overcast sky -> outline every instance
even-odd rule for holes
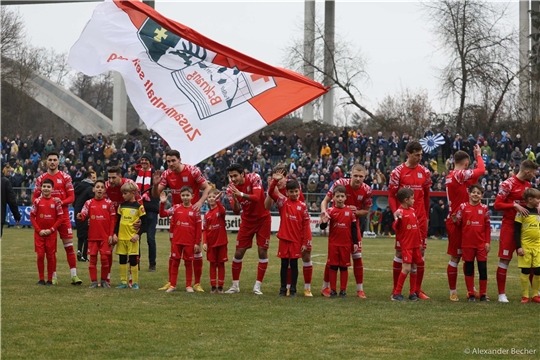
[[[438,100],[437,68],[443,67],[445,62],[444,54],[437,50],[439,45],[430,30],[430,26],[418,2],[395,1],[391,2],[336,1],[336,33],[361,49],[367,60],[367,70],[371,81],[360,88],[365,95],[364,104],[373,111],[386,94],[395,94],[404,88],[417,89],[422,88],[428,91],[433,106],[436,111],[447,111]],[[206,36],[235,49],[272,65],[282,66],[286,48],[292,39],[303,35],[299,29],[303,23],[304,5],[303,1],[259,2],[189,2],[156,0],[156,10],[165,16],[190,27]],[[23,5],[17,6],[25,21],[28,39],[32,44],[67,52],[77,39],[98,3]],[[316,1],[317,13],[323,18],[324,2]],[[518,4],[515,0],[512,6],[516,28],[518,23],[517,10]]]

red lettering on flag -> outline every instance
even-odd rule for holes
[[[252,81],[254,82],[262,78],[266,82],[268,82],[270,80],[268,76],[253,74],[251,76]]]

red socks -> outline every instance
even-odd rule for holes
[[[219,262],[218,264],[217,262],[218,281],[218,287],[222,287],[224,286],[225,274],[225,263],[221,262]]]
[[[312,278],[313,268],[311,260],[310,262],[304,262],[303,265],[303,270],[304,282],[307,286],[307,284],[311,284]]]
[[[422,257],[422,261],[417,264],[417,275],[416,288],[416,292],[420,292],[422,289],[421,285],[422,285],[424,275],[425,265],[424,259]]]
[[[505,294],[505,288],[507,273],[507,268],[508,266],[502,263],[499,263],[498,266],[496,276],[497,285],[499,294]]]
[[[239,281],[241,271],[242,267],[242,259],[238,260],[240,259],[233,258],[232,267],[232,280],[235,281]]]
[[[186,287],[190,287],[192,286],[193,272],[193,261],[188,261],[184,260],[185,269],[186,273]]]
[[[89,269],[90,280],[93,282],[97,282],[97,255],[90,255],[90,260],[88,269]]]
[[[67,259],[70,269],[76,268],[76,257],[73,245],[72,243],[71,243],[66,246],[65,244],[64,247],[64,248],[66,252]]]
[[[177,280],[180,262],[180,259],[178,259],[170,258],[169,264],[169,281],[172,287],[176,287],[177,285]]]
[[[411,271],[409,275],[410,275],[410,294],[416,293],[421,290],[417,287],[418,282],[418,273],[416,272]]]
[[[344,270],[340,270],[340,291],[346,291],[348,279],[348,270],[346,269]]]
[[[266,272],[268,264],[268,259],[259,259],[257,275],[257,281],[262,282]]]
[[[195,279],[195,284],[200,284],[202,273],[203,266],[203,262],[202,253],[197,253],[194,255],[193,266],[193,271]]]
[[[474,276],[469,276],[465,275],[465,281],[467,289],[469,296],[475,297],[474,296]]]
[[[217,276],[216,271],[217,267],[217,263],[213,262],[210,262],[210,283],[212,287],[216,287]]]
[[[393,267],[393,277],[394,287],[395,289],[397,284],[401,273],[402,267],[402,259],[395,257],[394,256]]]
[[[37,265],[39,278],[40,280],[44,280],[44,268],[45,264],[44,260],[45,258],[45,254],[38,254],[37,257]]]
[[[337,282],[337,270],[328,269],[330,268],[327,265],[329,279],[330,287],[330,289],[335,291],[336,290]]]
[[[356,282],[356,284],[363,284],[363,279],[364,275],[363,268],[363,262],[361,257],[359,258],[353,258],[353,271]]]
[[[403,286],[406,279],[407,275],[406,273],[400,272],[399,276],[397,280],[396,285],[394,288],[393,294],[396,295],[398,295],[402,293]]]
[[[449,287],[450,290],[456,290],[457,286],[458,269],[457,266],[458,264],[451,261],[450,261],[447,267],[447,275]]]

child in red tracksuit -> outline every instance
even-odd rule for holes
[[[30,215],[30,219],[34,229],[34,245],[37,256],[37,263],[39,278],[37,285],[52,285],[53,272],[55,272],[56,264],[57,238],[57,229],[63,219],[64,214],[62,207],[62,202],[56,198],[52,199],[52,193],[54,186],[52,179],[45,179],[41,186],[41,196],[34,200],[32,209]],[[45,282],[44,275],[44,265],[45,256],[47,259],[47,282]]]
[[[200,212],[193,209],[191,202],[193,195],[192,187],[185,186],[180,189],[180,193],[182,204],[177,204],[166,211],[164,207],[168,197],[163,193],[160,197],[160,217],[166,217],[171,216],[170,224],[170,229],[172,246],[170,255],[171,259],[170,263],[169,276],[170,287],[165,292],[172,292],[176,290],[178,270],[181,259],[183,259],[186,271],[186,292],[193,293],[194,291],[192,284],[193,263],[194,253],[200,251],[200,247],[202,232],[202,224]]]
[[[101,287],[106,288],[110,288],[107,278],[109,273],[109,258],[112,253],[112,247],[114,230],[116,222],[116,213],[114,203],[110,200],[104,197],[105,193],[105,181],[99,180],[94,182],[93,190],[95,197],[85,202],[81,211],[76,218],[83,222],[87,217],[89,220],[88,241],[89,271],[91,282],[90,288],[98,288],[97,267],[98,252],[101,258]]]
[[[207,259],[210,263],[210,281],[212,289],[210,293],[223,293],[223,289],[225,274],[225,264],[228,260],[228,250],[227,248],[228,240],[225,221],[226,210],[220,200],[222,193],[216,189],[210,189],[207,200],[210,210],[204,215],[204,227],[203,248],[207,253]]]
[[[423,259],[420,251],[421,237],[418,221],[413,207],[414,203],[414,191],[409,188],[400,188],[397,193],[397,199],[401,205],[396,212],[393,227],[396,233],[396,240],[400,243],[402,254],[403,266],[396,285],[393,290],[392,301],[407,301],[401,293],[406,278],[410,273],[410,291],[409,300],[414,301],[418,301],[418,297],[416,293],[417,267],[417,263]]]

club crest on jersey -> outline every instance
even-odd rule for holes
[[[479,209],[481,210],[478,210],[478,214],[481,214],[479,215],[483,214],[483,210]]]
[[[297,210],[301,210],[301,206],[297,206]]]
[[[408,231],[409,230],[412,228],[411,224],[408,224],[407,227]]]
[[[357,198],[358,202],[359,201],[363,200],[363,196],[362,195],[358,195]]]
[[[92,214],[91,219],[95,219],[95,215],[93,215]]]
[[[251,192],[251,187],[249,186],[247,186],[247,192]]]
[[[130,210],[130,214],[133,215],[135,215],[136,211],[137,210]]]
[[[62,184],[62,179],[57,179],[57,183],[60,184]]]
[[[55,204],[50,204],[50,208],[55,208]]]
[[[187,176],[183,176],[182,179],[183,182],[188,182],[188,177]]]
[[[191,210],[188,214],[189,216],[193,216],[193,212]]]
[[[102,205],[102,209],[107,209],[107,205]]]
[[[466,225],[470,225],[471,224],[470,220],[467,220],[467,221]]]
[[[417,173],[417,177],[419,178],[423,178],[423,174],[421,173]]]
[[[350,212],[346,211],[345,214],[345,216],[350,216]]]

